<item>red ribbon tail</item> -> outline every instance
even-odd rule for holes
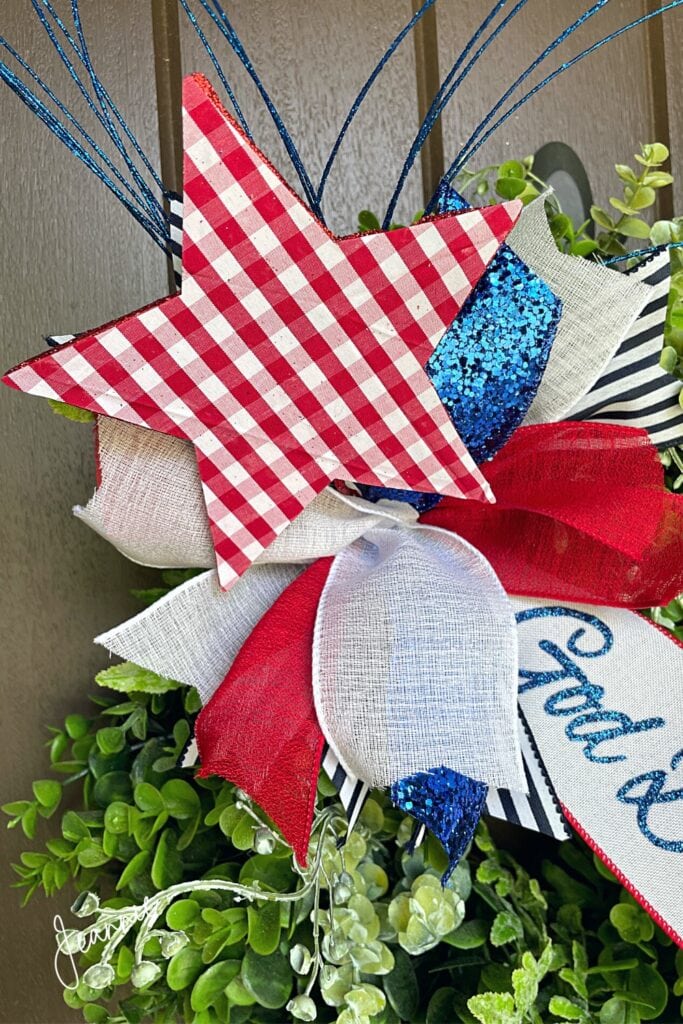
[[[270,816],[294,851],[300,864],[305,865],[314,812],[317,781],[324,743],[314,707],[312,687],[312,642],[318,603],[333,561],[329,557],[315,561],[284,591],[259,622],[242,647],[226,677],[198,717],[195,728],[203,778],[216,773],[241,787]]]

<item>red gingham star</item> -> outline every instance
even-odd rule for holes
[[[17,367],[3,379],[16,388],[189,440],[195,445],[222,586],[226,588],[332,479],[340,477],[368,484],[479,499],[493,497],[458,435],[422,367],[519,216],[520,202],[438,217],[406,228],[343,238],[334,238],[285,183],[224,110],[206,80],[195,75],[184,82],[183,274],[181,292]]]

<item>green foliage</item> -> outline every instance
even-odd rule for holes
[[[572,1021],[588,1024],[676,1020],[683,988],[683,956],[577,839],[560,845],[539,839],[553,859],[525,855],[522,863],[497,845],[482,823],[469,856],[442,889],[443,850],[432,838],[411,854],[406,848],[412,825],[377,792],[365,807],[357,829],[340,850],[334,830],[322,840],[322,889],[317,905],[312,896],[288,905],[262,901],[245,904],[231,894],[193,890],[169,906],[146,942],[143,962],[136,965],[131,938],[120,949],[110,969],[97,966],[101,942],[80,956],[81,981],[64,999],[88,1021],[221,1023],[226,1022],[336,1021],[340,1024],[395,1024],[399,1022],[507,1024]],[[55,814],[68,787],[70,806],[42,849],[24,853],[15,869],[27,898],[40,888],[50,895],[67,886],[80,893],[97,889],[104,908],[136,903],[175,882],[213,877],[259,885],[263,892],[290,892],[298,882],[287,847],[276,841],[267,853],[257,852],[261,827],[232,785],[217,779],[200,780],[176,764],[197,710],[196,694],[183,688],[165,689],[153,678],[148,690],[134,689],[122,704],[119,692],[97,688],[92,716],[71,715],[51,736],[48,749],[55,778],[36,781],[32,799],[6,805],[10,826],[21,824],[32,839],[39,820]],[[98,901],[88,895],[77,914],[93,913]],[[319,804],[334,803],[327,786],[320,786]],[[316,978],[316,934],[322,951],[322,968]]]
[[[77,407],[51,399],[47,399],[48,404],[54,413],[72,421],[79,422],[94,422],[95,418],[95,414],[87,410],[81,409]]]
[[[592,219],[599,231],[596,240],[600,252],[607,256],[618,256],[626,254],[628,240],[634,239],[642,245],[650,241],[651,227],[643,217],[643,212],[653,207],[658,190],[673,184],[672,176],[660,168],[669,158],[669,152],[666,146],[658,143],[641,146],[641,152],[634,157],[640,167],[639,171],[622,164],[615,165],[616,173],[623,185],[622,196],[610,198],[609,203],[615,213],[609,213],[596,205],[591,208]]]

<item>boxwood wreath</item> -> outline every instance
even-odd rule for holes
[[[40,829],[52,832],[41,848],[24,852],[14,867],[26,902],[41,889],[49,898],[67,886],[77,892],[74,914],[87,917],[98,904],[114,910],[136,902],[142,909],[161,889],[189,883],[158,919],[127,932],[109,969],[97,965],[109,935],[93,934],[89,949],[69,948],[70,929],[61,934],[66,1003],[93,1024],[182,1021],[203,1024],[320,1020],[348,1024],[448,1024],[511,1024],[576,1021],[580,1024],[631,1024],[682,1019],[683,955],[577,837],[561,844],[539,837],[530,850],[522,833],[500,823],[480,824],[472,848],[443,889],[439,879],[447,863],[441,846],[431,835],[414,853],[408,848],[413,824],[378,791],[367,801],[355,830],[342,845],[346,821],[330,782],[321,774],[310,869],[297,869],[288,848],[246,794],[218,778],[200,779],[177,765],[200,707],[196,692],[127,663],[99,673],[92,715],[72,714],[50,733],[49,754],[53,776],[33,782],[33,798],[4,805],[10,829],[19,825],[32,842]],[[632,246],[683,241],[683,217],[648,225],[643,215],[673,178],[662,168],[669,156],[665,146],[652,143],[635,155],[636,167],[616,165],[623,195],[610,199],[610,212],[593,206],[590,221],[577,225],[555,205],[547,210],[558,248],[589,260],[624,255]],[[495,197],[532,201],[543,188],[528,157],[462,174],[458,188],[478,204]],[[672,249],[673,272],[661,366],[683,379],[683,250]],[[683,640],[683,600],[648,613]],[[195,573],[162,572],[158,587],[135,595],[150,604]],[[662,455],[671,489],[683,488],[683,449],[670,449]],[[57,404],[55,410],[76,420],[91,420],[91,414]],[[358,220],[361,231],[380,226],[372,213],[363,210]],[[231,891],[203,891],[206,879],[225,880]],[[143,960],[135,963],[136,936]]]

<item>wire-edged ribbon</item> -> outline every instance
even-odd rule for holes
[[[375,785],[394,784],[417,773],[444,768],[488,785],[524,790],[516,731],[517,629],[505,590],[561,600],[632,607],[666,602],[683,589],[683,498],[666,492],[657,453],[643,431],[592,422],[523,427],[485,469],[497,495],[497,506],[474,513],[467,502],[444,502],[418,520],[411,507],[391,502],[371,503],[329,491],[321,495],[268,550],[269,563],[254,565],[227,595],[220,592],[210,572],[191,581],[131,621],[98,639],[113,652],[154,670],[198,685],[206,705],[197,725],[204,770],[225,773],[261,802],[303,860],[323,734],[347,771]],[[292,757],[292,741],[298,735],[305,766]]]

